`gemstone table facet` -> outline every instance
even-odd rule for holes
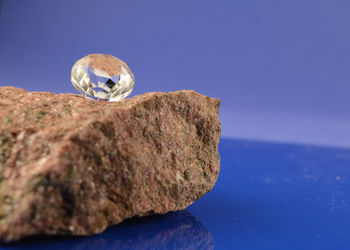
[[[74,87],[88,98],[96,100],[104,100],[114,102],[122,100],[132,92],[135,80],[132,72],[125,62],[109,54],[91,54],[77,61],[72,68],[71,76],[71,80]]]

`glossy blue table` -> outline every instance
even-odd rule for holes
[[[221,170],[217,184],[213,190],[186,210],[166,215],[132,219],[118,226],[111,227],[102,234],[91,237],[67,238],[36,238],[0,246],[4,249],[166,249],[350,249],[350,150],[293,145],[222,139],[220,144]]]

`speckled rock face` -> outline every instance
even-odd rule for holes
[[[156,92],[144,94],[115,103],[100,102],[88,100],[81,96],[71,94],[35,93],[12,87],[0,87],[0,240],[9,241],[36,234],[54,234],[87,235],[98,233],[110,225],[119,223],[127,218],[184,209],[212,189],[218,177],[220,161],[218,151],[219,138],[221,129],[218,114],[220,103],[218,99],[206,97],[193,91],[182,91],[167,93]]]

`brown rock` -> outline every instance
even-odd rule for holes
[[[191,91],[182,91],[167,93],[156,92],[144,94],[115,103],[100,102],[88,100],[81,96],[71,94],[35,93],[12,87],[0,87],[0,240],[9,241],[36,234],[59,234],[88,235],[101,232],[109,225],[116,224],[130,217],[147,215],[155,213],[163,214],[172,211],[183,209],[212,189],[219,174],[219,162],[218,145],[221,127],[218,116],[220,101]]]

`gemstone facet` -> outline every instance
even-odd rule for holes
[[[133,74],[125,62],[109,54],[91,54],[77,61],[72,68],[71,75],[71,80],[74,87],[88,98],[96,100],[104,100],[114,102],[122,100],[132,92],[135,80]]]

